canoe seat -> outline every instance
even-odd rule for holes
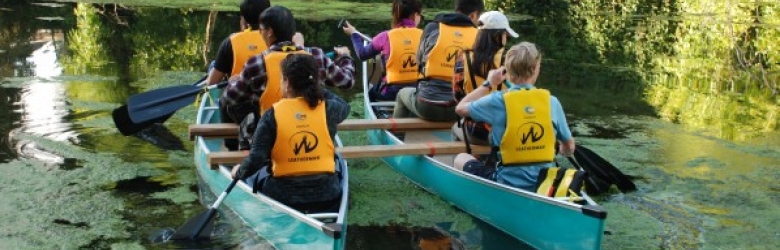
[[[424,120],[417,118],[398,118],[396,119],[348,119],[339,124],[338,130],[343,131],[349,131],[375,129],[384,129],[398,131],[421,130],[439,130],[450,129],[454,122],[433,122]],[[196,136],[201,136],[205,138],[236,138],[238,133],[238,125],[231,123],[215,123],[213,124],[194,124],[189,126],[188,132],[190,140],[194,140]]]
[[[373,107],[393,107],[397,104],[396,103],[395,101],[385,101],[381,102],[372,102],[369,104]]]
[[[374,145],[352,146],[346,146],[336,149],[341,153],[343,157],[348,159],[355,158],[368,158],[385,157],[403,155],[426,155],[430,156],[437,155],[451,155],[466,152],[465,144],[462,142],[428,142],[426,143],[416,143],[397,145]],[[207,155],[207,163],[215,170],[221,164],[236,164],[241,162],[244,158],[248,156],[248,151],[228,151],[212,152]],[[490,153],[490,146],[471,145],[472,154],[486,154]]]

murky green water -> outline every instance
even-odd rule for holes
[[[535,18],[512,23],[525,39],[538,43],[545,54],[539,85],[550,89],[561,99],[578,142],[589,147],[634,177],[640,191],[626,194],[615,191],[598,199],[609,212],[603,249],[775,249],[780,232],[775,225],[780,222],[780,171],[779,101],[772,91],[778,91],[779,2],[639,1],[588,1],[572,2],[518,2],[506,8],[523,10],[515,16],[529,15]],[[147,238],[159,229],[179,226],[188,218],[204,210],[192,164],[191,143],[186,136],[186,127],[196,114],[194,106],[181,110],[164,125],[134,136],[122,137],[113,126],[110,113],[132,94],[161,87],[188,84],[200,78],[220,41],[237,27],[237,13],[220,12],[207,31],[210,4],[145,1],[141,5],[164,5],[178,8],[137,7],[131,8],[76,3],[32,4],[0,0],[0,131],[4,131],[0,151],[0,222],[0,249],[172,249],[181,248],[224,249],[261,248],[265,245],[229,216],[219,224],[224,236],[209,245],[183,246],[153,243]],[[520,249],[522,244],[454,208],[410,183],[377,160],[351,160],[351,206],[348,245],[349,249],[418,249],[421,239],[468,249]],[[334,10],[322,6],[310,20],[301,20],[298,24],[308,43],[325,48],[350,43],[331,17],[346,5],[340,2]],[[388,21],[353,21],[360,30],[370,35],[387,27]],[[360,111],[358,89],[338,93],[353,100],[354,110]],[[343,133],[348,144],[363,142],[366,137],[358,132]],[[232,2],[213,5],[219,10],[235,10]],[[360,15],[379,16],[385,12],[360,11]]]

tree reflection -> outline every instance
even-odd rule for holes
[[[634,95],[650,103],[664,119],[696,127],[715,129],[721,137],[731,139],[745,139],[767,131],[777,131],[777,111],[776,104],[780,71],[777,57],[780,53],[776,41],[780,40],[780,16],[773,14],[777,4],[765,2],[710,1],[698,0],[605,1],[601,0],[562,1],[525,1],[487,0],[488,7],[534,16],[532,20],[519,23],[521,39],[537,42],[546,56],[540,82],[587,88],[593,91],[609,90],[626,95]],[[751,132],[740,134],[738,130]]]

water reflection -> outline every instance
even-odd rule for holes
[[[78,143],[78,135],[72,128],[72,124],[65,118],[69,113],[68,106],[65,99],[65,89],[61,83],[55,80],[46,80],[62,75],[62,69],[58,62],[57,44],[62,47],[61,41],[55,40],[56,37],[53,32],[51,36],[36,37],[41,39],[31,43],[34,49],[26,60],[29,64],[29,76],[34,78],[23,86],[18,103],[19,108],[16,112],[21,113],[21,119],[17,129],[12,130],[10,138],[19,137],[23,134],[46,138],[52,141]],[[18,138],[15,147],[20,156],[37,159],[51,163],[65,163],[65,157],[47,151],[37,146],[35,142]],[[37,34],[47,34],[45,31]],[[58,37],[62,37],[60,32]]]
[[[724,246],[728,248],[765,248],[776,236],[771,223],[778,211],[777,165],[779,161],[777,96],[771,94],[777,82],[778,16],[768,14],[774,3],[764,2],[741,3],[744,8],[729,8],[729,2],[630,0],[620,2],[588,1],[510,1],[507,6],[519,7],[517,13],[530,14],[535,18],[511,23],[524,37],[543,48],[545,64],[539,82],[561,98],[574,123],[583,124],[577,140],[593,148],[627,173],[643,177],[639,193],[600,197],[610,213],[604,249],[693,248]],[[212,32],[207,30],[209,12],[186,9],[100,5],[80,3],[29,5],[26,1],[3,1],[0,11],[0,77],[4,77],[0,94],[0,131],[14,139],[4,138],[0,161],[6,162],[19,156],[57,163],[63,170],[83,170],[88,157],[63,157],[61,152],[84,149],[109,157],[126,172],[104,174],[112,178],[99,186],[124,203],[108,219],[92,221],[56,217],[49,226],[81,231],[111,224],[118,233],[112,236],[89,235],[92,244],[80,247],[109,248],[113,245],[152,249],[264,249],[271,248],[227,212],[222,221],[222,237],[211,245],[188,246],[155,243],[145,238],[150,232],[174,225],[204,209],[190,168],[192,156],[181,150],[190,147],[185,137],[187,123],[194,118],[194,108],[184,109],[164,125],[136,137],[120,137],[111,123],[109,112],[134,93],[167,86],[187,84],[204,73],[206,59],[213,58],[219,41],[235,29],[239,15],[233,12],[219,12]],[[348,249],[523,249],[525,245],[477,220],[468,226],[447,224],[443,214],[453,214],[449,206],[425,207],[439,222],[408,226],[356,226],[379,220],[408,225],[405,214],[383,214],[350,218]],[[321,21],[298,20],[300,31],[306,35],[307,44],[326,48],[350,43],[346,35],[334,28],[338,18]],[[391,179],[387,190],[410,187],[407,181],[398,175],[373,176],[356,166],[354,176]],[[375,204],[387,196],[368,187],[376,182],[355,179],[355,198],[365,191]],[[354,20],[360,30],[372,35],[388,27],[388,21]],[[39,145],[56,141],[57,154]],[[47,37],[68,43],[29,42]],[[392,199],[405,200],[409,190],[402,190]],[[93,192],[75,184],[67,189]],[[742,238],[745,232],[758,236],[757,240]],[[353,91],[338,92],[348,98]],[[439,199],[429,194],[424,199]],[[366,209],[362,204],[351,209]]]

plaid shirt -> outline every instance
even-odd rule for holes
[[[275,44],[262,53],[249,59],[237,79],[231,79],[222,96],[221,101],[226,101],[230,106],[252,101],[258,99],[265,89],[267,78],[266,69],[262,55],[265,55],[273,51],[282,51],[282,47],[287,46],[294,46],[292,42],[287,41]],[[348,56],[343,56],[333,60],[326,56],[321,48],[313,47],[303,47],[297,46],[297,50],[305,50],[311,54],[317,62],[319,67],[319,76],[327,86],[335,86],[342,89],[346,89],[351,88],[354,84],[355,68],[352,58]]]

